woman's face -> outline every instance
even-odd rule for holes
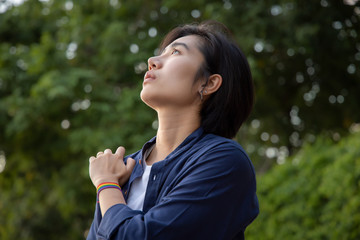
[[[141,98],[144,102],[155,110],[159,110],[163,108],[171,108],[178,109],[196,105],[200,106],[200,98],[199,91],[201,91],[202,81],[194,81],[197,73],[204,60],[204,58],[198,47],[201,40],[198,36],[192,35],[179,38],[174,41],[165,48],[161,55],[149,58],[148,63],[148,70],[144,77],[143,88],[141,92]]]

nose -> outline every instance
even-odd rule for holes
[[[153,56],[155,57],[150,57],[148,60],[148,68],[149,70],[156,69],[160,68],[161,66],[161,60],[160,62],[159,56]]]

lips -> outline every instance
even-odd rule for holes
[[[156,76],[151,71],[147,71],[144,76],[144,83],[147,82],[152,81],[156,79]]]

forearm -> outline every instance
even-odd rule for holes
[[[108,188],[110,189],[105,189],[100,192],[99,197],[99,203],[102,215],[103,216],[104,216],[107,210],[111,207],[117,204],[126,204],[124,197],[122,193],[122,192],[117,189],[113,188]]]

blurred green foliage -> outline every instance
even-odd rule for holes
[[[351,240],[360,239],[360,200],[359,196],[360,190],[360,134],[359,132],[341,140],[336,145],[327,138],[319,138],[314,145],[307,144],[299,153],[292,157],[284,164],[272,169],[258,179],[258,190],[261,208],[259,217],[247,230],[247,239],[300,239],[344,239]]]
[[[351,126],[360,121],[357,105],[360,100],[360,32],[359,2],[354,5],[335,0],[304,1],[298,0],[244,0],[240,1],[222,0],[194,0],[190,2],[174,0],[161,1],[79,0],[29,0],[18,6],[13,6],[12,1],[2,0],[0,4],[0,239],[83,239],[92,219],[95,191],[88,177],[88,158],[100,150],[124,145],[129,153],[136,151],[156,133],[156,114],[140,101],[139,95],[148,58],[156,53],[157,46],[168,31],[179,24],[197,22],[209,19],[221,21],[230,28],[250,62],[256,87],[257,100],[253,114],[236,138],[251,155],[258,173],[265,172],[277,163],[281,163],[306,142],[313,143],[319,133],[331,136],[335,142],[347,135]],[[295,187],[290,182],[285,192]]]

